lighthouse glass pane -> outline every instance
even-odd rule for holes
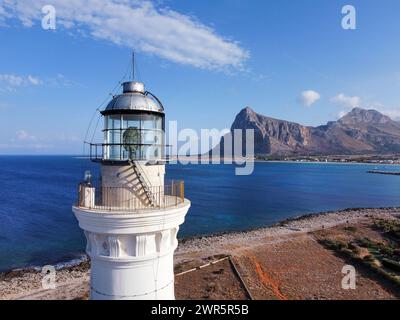
[[[121,131],[119,130],[112,130],[109,132],[110,144],[110,158],[113,159],[120,159],[121,157]]]
[[[156,127],[156,129],[162,130],[163,129],[162,126],[162,121],[163,123],[162,118],[163,117],[156,117],[155,121]]]
[[[107,130],[108,128],[109,117],[107,115],[104,119],[104,130]]]
[[[142,147],[143,153],[145,158],[151,160],[156,160],[162,158],[163,142],[163,120],[162,116],[152,115],[144,115],[142,118]]]
[[[122,118],[122,127],[123,129],[132,128],[140,128],[140,115],[123,115]]]
[[[110,116],[108,126],[109,124],[109,129],[121,129],[121,116],[119,115],[114,115]]]
[[[142,139],[143,144],[151,144],[158,145],[162,144],[162,131],[154,130],[143,130]]]
[[[105,143],[104,154],[106,159],[119,160],[121,157],[121,115],[111,115],[105,117],[105,122],[104,126],[105,132]]]
[[[142,120],[142,129],[155,129],[156,127],[155,120],[155,116],[153,115],[143,115]]]
[[[142,143],[145,144],[154,144],[155,142],[155,135],[154,131],[150,130],[143,130],[142,139]]]
[[[146,156],[146,159],[157,159],[161,158],[162,153],[163,138],[163,134],[161,130],[143,130],[142,140],[143,144],[143,149]]]

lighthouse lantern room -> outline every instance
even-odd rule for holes
[[[90,158],[101,165],[101,176],[98,184],[92,182],[90,174],[86,174],[86,180],[79,184],[78,201],[73,207],[73,211],[87,239],[86,251],[91,260],[91,299],[174,299],[173,255],[177,245],[177,233],[191,204],[184,196],[184,181],[165,181],[166,146],[165,141],[165,120],[164,107],[158,98],[146,90],[143,83],[135,81],[122,83],[122,93],[113,97],[101,114],[104,119],[104,142],[96,144],[90,143]]]
[[[123,85],[123,93],[113,98],[102,113],[104,117],[104,129],[103,160],[114,161],[139,160],[146,160],[161,161],[165,156],[164,151],[165,143],[164,138],[165,124],[164,109],[160,101],[151,93],[144,90],[144,84],[139,82],[125,82]]]

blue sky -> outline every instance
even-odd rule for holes
[[[129,65],[132,47],[137,51],[138,79],[146,83],[146,88],[156,94],[164,103],[168,120],[177,120],[180,129],[185,128],[229,128],[236,114],[245,106],[249,106],[259,113],[308,125],[319,125],[335,119],[355,106],[377,109],[395,118],[400,118],[400,18],[400,2],[395,0],[336,1],[332,0],[272,0],[248,1],[230,0],[174,1],[100,0],[52,1],[0,0],[0,154],[80,154],[87,127],[94,111],[105,99],[125,73]],[[56,30],[44,30],[41,26],[42,6],[51,3],[56,9]],[[342,6],[352,4],[356,10],[356,30],[344,30],[341,25]]]

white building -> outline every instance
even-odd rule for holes
[[[79,201],[72,209],[87,238],[86,252],[91,257],[91,299],[174,299],[173,253],[177,246],[177,233],[190,206],[190,201],[184,198],[184,181],[174,181],[168,182],[164,181],[166,156],[165,151],[165,118],[164,109],[160,101],[149,92],[145,91],[143,83],[133,81],[123,83],[123,93],[114,97],[102,113],[104,120],[104,143],[90,145],[92,159],[101,165],[101,177],[99,185],[93,185],[89,177],[79,187]]]

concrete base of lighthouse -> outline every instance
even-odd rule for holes
[[[183,203],[173,208],[162,210],[145,210],[133,213],[91,210],[73,206],[74,213],[79,222],[80,227],[84,230],[87,240],[86,252],[91,257],[91,299],[102,300],[131,300],[135,299],[156,300],[166,300],[175,299],[174,288],[173,255],[178,243],[177,238],[178,231],[190,206],[190,202],[186,198]]]

